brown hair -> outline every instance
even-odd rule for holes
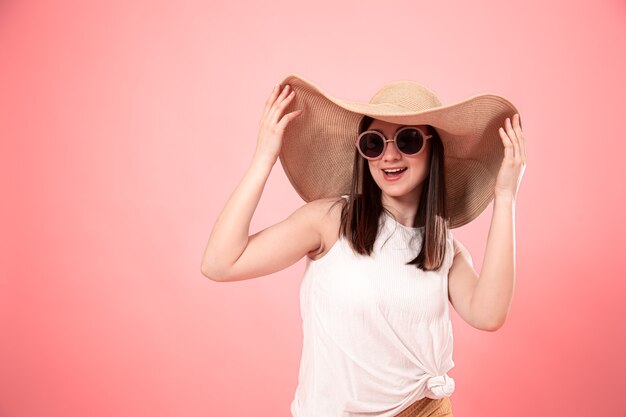
[[[405,263],[426,271],[438,270],[444,262],[448,225],[445,201],[444,150],[442,142],[437,132],[433,127],[428,126],[433,136],[431,140],[431,158],[429,175],[425,180],[420,199],[419,206],[414,219],[414,225],[424,226],[424,242],[419,253],[413,260]],[[378,232],[378,220],[384,211],[393,217],[392,213],[382,205],[381,197],[382,192],[372,176],[367,161],[359,153],[355,146],[353,173],[350,192],[348,201],[343,198],[337,203],[342,203],[341,220],[339,234],[347,238],[356,253],[371,255]],[[375,119],[364,115],[359,125],[358,133],[365,131]]]

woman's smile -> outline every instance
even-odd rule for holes
[[[408,166],[403,168],[399,168],[388,170],[390,169],[382,169],[383,173],[383,177],[386,181],[391,182],[395,182],[397,181],[404,176],[404,173],[408,170]]]

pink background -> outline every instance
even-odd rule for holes
[[[302,338],[298,294],[305,259],[274,275],[233,283],[216,283],[201,275],[200,262],[212,225],[252,158],[262,109],[275,83],[291,72],[302,74],[339,98],[367,101],[382,83],[408,78],[430,86],[446,104],[483,92],[504,95],[517,106],[523,119],[528,164],[516,203],[517,271],[515,297],[509,318],[502,330],[492,333],[472,329],[451,309],[455,333],[453,377],[458,385],[452,397],[455,416],[626,415],[625,256],[624,184],[626,67],[626,4],[622,1],[394,1],[238,2],[175,1],[6,1],[0,3],[0,184],[2,188],[0,268],[0,415],[9,417],[42,416],[287,416],[296,385]],[[252,222],[251,234],[277,222],[303,204],[276,163]],[[492,210],[491,205],[477,220],[454,233],[468,247],[480,271]]]

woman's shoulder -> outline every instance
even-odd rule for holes
[[[311,201],[306,204],[309,208],[307,209],[323,217],[327,215],[332,211],[336,211],[336,208],[341,208],[343,205],[343,196],[338,196],[334,197],[327,197],[314,200]]]
[[[320,249],[316,254],[309,256],[312,259],[318,259],[325,255],[328,250],[332,247],[337,240],[339,232],[344,196],[338,196],[316,199],[306,204],[310,206],[310,209],[315,219],[316,226],[321,236],[322,242]]]
[[[459,254],[463,255],[467,260],[470,265],[473,265],[473,262],[472,257],[468,249],[461,242],[457,237],[456,238],[450,230],[449,234],[452,240],[454,252],[453,250],[453,256],[455,257]]]

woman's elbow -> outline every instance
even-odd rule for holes
[[[209,279],[216,282],[221,282],[223,278],[221,278],[223,274],[218,273],[215,269],[210,267],[211,266],[205,263],[202,263],[201,267],[201,271],[202,275],[203,275]]]

